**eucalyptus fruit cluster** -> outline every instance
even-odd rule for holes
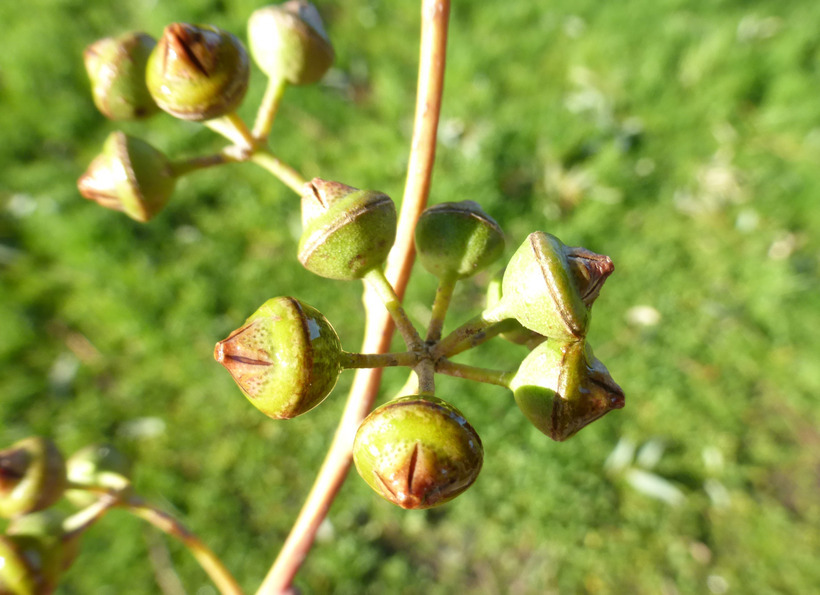
[[[105,207],[121,211],[137,221],[146,222],[158,214],[168,202],[179,177],[202,168],[238,161],[253,160],[282,176],[293,175],[286,167],[271,157],[265,143],[286,85],[304,85],[318,82],[332,64],[335,55],[316,7],[303,0],[291,0],[283,4],[263,7],[254,12],[247,23],[250,53],[236,36],[215,26],[184,23],[169,23],[158,40],[143,32],[132,32],[96,41],[85,50],[84,59],[95,105],[104,116],[115,121],[142,120],[163,112],[179,119],[203,123],[231,141],[232,145],[219,153],[175,161],[145,141],[117,131],[110,134],[101,151],[77,182],[81,194]],[[268,77],[268,90],[258,110],[256,125],[252,131],[235,112],[242,104],[249,86],[251,57]]]
[[[499,225],[473,201],[447,202],[431,206],[422,213],[415,231],[416,250],[422,266],[440,280],[424,338],[411,322],[382,270],[396,236],[396,207],[387,194],[317,178],[304,185],[301,200],[303,230],[297,250],[298,261],[308,270],[329,280],[361,280],[377,294],[393,318],[408,349],[400,353],[366,354],[346,352],[331,323],[315,308],[294,297],[270,298],[227,338],[215,344],[215,359],[225,366],[247,399],[268,417],[287,420],[312,410],[330,394],[344,368],[404,366],[414,370],[405,391],[373,411],[362,421],[353,444],[353,458],[359,474],[379,495],[404,508],[427,508],[448,502],[475,482],[483,462],[482,439],[460,411],[435,391],[435,374],[446,374],[503,386],[512,391],[517,406],[537,429],[557,441],[565,440],[596,419],[624,404],[624,394],[586,342],[591,308],[614,265],[608,257],[580,248],[569,247],[545,231],[531,234],[509,260],[501,278],[489,287],[487,309],[442,338],[444,320],[456,283],[486,269],[504,255],[505,237]],[[451,362],[452,357],[496,336],[524,343],[532,349],[516,370],[496,371]]]
[[[110,446],[91,446],[77,452],[66,460],[55,444],[47,438],[34,436],[21,440],[0,452],[0,518],[8,519],[6,530],[0,537],[0,594],[39,595],[50,593],[55,589],[61,575],[70,568],[79,550],[81,534],[94,519],[82,511],[72,518],[54,506],[64,498],[80,509],[97,505],[100,494],[116,494],[122,498],[130,486],[129,465],[124,457]]]

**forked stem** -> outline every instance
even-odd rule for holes
[[[419,76],[413,136],[404,196],[400,213],[396,240],[388,260],[386,275],[399,299],[403,297],[413,263],[413,234],[418,217],[426,206],[433,166],[443,84],[450,5],[449,0],[423,0]],[[380,385],[382,368],[357,371],[342,417],[321,469],[297,519],[277,559],[259,589],[259,594],[279,594],[289,592],[294,578],[314,542],[316,533],[345,478],[351,463],[353,438],[361,422],[373,407]],[[365,293],[366,326],[362,352],[385,353],[389,347],[393,329],[391,318],[380,303],[377,308]]]

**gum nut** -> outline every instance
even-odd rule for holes
[[[207,25],[192,25],[185,23],[173,23],[165,28],[163,34],[148,61],[146,73],[147,86],[153,98],[161,109],[178,118],[195,121],[209,120],[233,112],[241,104],[248,87],[250,70],[248,57],[244,47],[235,36],[218,28]]]
[[[415,232],[415,243],[419,259],[426,270],[439,278],[461,279],[471,276],[487,267],[502,255],[505,243],[503,232],[497,223],[483,211],[479,205],[472,201],[442,203],[428,208],[420,216]]]
[[[428,395],[413,395],[396,399],[373,410],[362,423],[355,437],[353,454],[356,467],[363,479],[378,493],[389,501],[405,509],[424,509],[443,504],[465,491],[476,479],[483,463],[483,446],[477,433],[456,408],[444,401]]]
[[[83,55],[87,73],[91,82],[92,92],[95,105],[102,114],[113,120],[132,120],[146,118],[158,112],[158,108],[147,88],[145,75],[148,58],[156,44],[156,40],[142,32],[130,32],[115,38],[105,38],[97,41],[87,47]]]
[[[6,533],[11,536],[27,536],[44,540],[49,545],[60,544],[61,563],[60,567],[62,571],[68,570],[79,552],[80,540],[80,533],[67,539],[63,526],[63,521],[67,518],[66,514],[53,508],[16,517],[11,520],[6,529]]]
[[[78,181],[78,188],[82,196],[110,209],[121,211],[133,219],[145,223],[159,213],[170,198],[175,186],[175,178],[168,160],[161,152],[142,140],[117,131],[111,133],[104,144],[102,153],[95,158]]]
[[[332,64],[335,56],[332,45],[326,33],[320,16],[315,6],[308,2],[300,0],[292,0],[283,4],[266,6],[255,11],[251,16],[248,23],[248,36],[251,55],[262,70],[270,77],[280,77],[295,85],[310,84],[319,81]]]
[[[524,242],[515,253],[507,265],[502,284],[502,304],[506,313],[518,320],[525,327],[550,338],[573,341],[585,338],[589,319],[589,309],[583,300],[570,269],[564,245],[558,238],[544,232],[533,232]]]
[[[71,455],[66,462],[68,480],[73,484],[113,491],[121,491],[129,487],[131,482],[131,462],[124,454],[110,444],[94,444],[85,447]],[[78,507],[88,506],[97,499],[97,495],[92,491],[84,489],[67,489],[65,496],[73,504]]]
[[[306,269],[322,277],[340,280],[353,280],[362,278],[367,272],[384,264],[395,239],[397,219],[396,208],[391,198],[380,192],[368,190],[359,190],[342,184],[325,181],[317,178],[305,185],[302,201],[304,228],[299,244],[298,259]]]
[[[59,538],[45,536],[15,535],[0,535],[0,593],[12,595],[46,595],[53,592],[59,580],[63,565],[63,548]]]
[[[236,330],[225,339],[216,344],[214,356],[231,374],[238,386],[253,405],[270,417],[277,419],[289,419],[308,411],[325,399],[333,389],[341,371],[341,345],[335,330],[320,312],[295,298],[279,297],[267,301]]]
[[[29,437],[0,452],[0,517],[9,518],[47,508],[59,500],[63,495],[66,485],[66,468],[63,456],[51,440],[40,437]]]
[[[594,357],[591,350],[583,341],[567,343],[550,340],[536,348],[525,358],[510,385],[518,405],[529,421],[545,434],[556,441],[566,440],[587,425],[614,409],[622,408],[625,402],[624,393],[614,381],[602,363]]]
[[[514,324],[515,328],[500,334],[500,337],[512,343],[522,345],[531,350],[546,341],[546,337],[534,331],[532,331],[524,327],[514,319],[508,319],[507,324]],[[486,310],[492,310],[501,301],[502,293],[502,284],[503,270],[498,274],[492,277],[488,285],[486,295]]]

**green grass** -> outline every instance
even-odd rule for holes
[[[715,1],[517,2],[454,2],[442,129],[432,200],[478,200],[509,234],[507,257],[531,230],[542,229],[612,257],[617,267],[597,302],[589,340],[627,394],[627,404],[564,444],[553,443],[528,424],[504,389],[444,378],[438,390],[470,419],[485,443],[485,466],[476,484],[451,504],[427,512],[404,512],[382,501],[354,474],[347,481],[296,583],[307,593],[808,593],[820,590],[820,406],[820,300],[820,176],[820,45],[816,31],[820,5],[806,0],[758,2]],[[286,535],[328,445],[352,375],[345,373],[329,401],[302,419],[275,423],[253,410],[212,357],[212,347],[268,297],[291,294],[321,309],[335,325],[347,350],[357,349],[362,333],[359,285],[316,279],[297,264],[298,202],[288,189],[251,164],[234,165],[183,179],[166,211],[146,226],[82,200],[74,184],[114,125],[93,108],[80,56],[85,45],[103,36],[140,28],[156,36],[172,20],[215,23],[244,37],[244,20],[258,4],[242,0],[218,2],[122,3],[41,0],[0,4],[4,28],[0,80],[0,445],[34,433],[52,436],[67,454],[90,442],[111,440],[135,458],[138,491],[176,512],[217,551],[249,591],[258,585]],[[401,195],[412,120],[419,18],[415,2],[345,1],[319,3],[337,50],[336,85],[289,89],[273,135],[274,151],[305,173]],[[85,537],[82,553],[60,587],[60,593],[156,593],[155,572],[174,570],[190,593],[209,583],[188,552],[114,511]],[[216,150],[221,141],[206,129],[163,117],[122,127],[176,157]],[[419,269],[407,295],[407,310],[417,323],[425,323],[434,289],[433,277]],[[526,351],[492,341],[460,361],[513,368]],[[460,287],[447,329],[478,311],[485,277]],[[641,468],[675,488],[674,504],[628,482]],[[617,445],[638,447],[637,460],[610,472],[604,464]],[[251,119],[265,83],[257,71],[242,114]],[[168,547],[171,568],[152,568],[147,551]],[[387,399],[405,380],[402,372],[388,371],[381,399]],[[638,306],[650,307],[655,321],[634,315]]]

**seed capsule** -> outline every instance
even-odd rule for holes
[[[512,257],[504,274],[502,290],[502,302],[505,312],[519,321],[523,326],[545,336],[563,341],[578,341],[586,336],[590,313],[590,308],[607,276],[612,272],[613,267],[610,258],[578,248],[569,248],[557,238],[544,232],[533,232]]]
[[[59,566],[62,571],[66,571],[72,564],[79,552],[81,534],[76,534],[70,537],[66,536],[63,525],[66,514],[53,508],[45,510],[36,512],[17,517],[11,520],[6,529],[6,534],[10,536],[25,537],[40,540],[50,550],[49,555],[61,558]],[[57,566],[55,559],[52,565]]]
[[[566,440],[587,425],[614,409],[622,408],[625,403],[624,393],[619,385],[615,383],[605,366],[596,358],[584,341],[564,342],[549,340],[533,350],[523,361],[510,385],[518,405],[527,418],[542,432],[556,441]]]
[[[420,216],[415,232],[415,243],[419,259],[424,268],[441,279],[462,279],[473,275],[488,266],[500,257],[504,249],[504,235],[498,224],[473,201],[443,203],[427,208]]]
[[[395,239],[397,219],[395,205],[390,197],[377,191],[361,190],[336,182],[330,182],[317,178],[305,185],[305,191],[302,197],[302,215],[304,230],[299,243],[298,258],[305,268],[322,277],[343,280],[360,279],[370,270],[383,265]]]
[[[99,111],[111,120],[130,120],[146,118],[158,112],[159,108],[154,101],[146,85],[146,64],[156,42],[151,36],[140,32],[131,32],[115,38],[106,38],[99,40],[87,47],[84,53],[84,61],[91,84],[94,102]]]
[[[514,329],[500,334],[499,336],[504,339],[513,343],[526,346],[530,351],[545,341],[546,337],[534,331],[528,329],[523,326],[514,319],[509,319],[508,324],[514,324]],[[502,283],[503,271],[491,279],[488,285],[486,295],[486,309],[491,310],[501,301],[502,293]]]
[[[292,0],[279,5],[266,6],[257,10],[251,15],[248,25],[248,36],[251,54],[258,65],[269,77],[282,77],[291,84],[302,85],[318,82],[332,64],[335,54],[318,12],[314,5],[303,0]]]
[[[44,595],[52,593],[56,586],[63,568],[63,547],[58,538],[45,535],[7,535],[0,535],[0,593],[12,595]]]
[[[66,486],[66,469],[63,456],[51,440],[40,437],[29,437],[0,452],[0,517],[9,518],[48,508],[61,498]]]
[[[162,210],[173,192],[176,180],[169,162],[165,155],[144,141],[117,131],[110,134],[103,147],[102,153],[95,158],[78,181],[78,188],[82,196],[110,209],[122,211],[131,218],[145,223]]]
[[[362,423],[355,438],[353,454],[356,467],[363,479],[378,493],[391,502],[405,509],[424,509],[443,504],[463,492],[475,481],[483,462],[483,446],[477,433],[456,408],[444,401],[428,395],[413,395],[396,399],[374,410]]]
[[[162,36],[148,61],[146,73],[147,88],[160,108],[174,116],[185,120],[202,121],[211,119],[233,112],[241,103],[247,90],[249,81],[249,61],[245,49],[235,36],[218,28],[207,25],[196,26],[185,23],[173,23],[165,28]]]
[[[268,416],[277,419],[289,419],[308,411],[324,400],[333,389],[340,373],[341,344],[335,330],[320,312],[295,298],[280,297],[269,300],[245,321],[244,325],[216,344],[214,356],[231,374],[239,387],[252,404]]]

